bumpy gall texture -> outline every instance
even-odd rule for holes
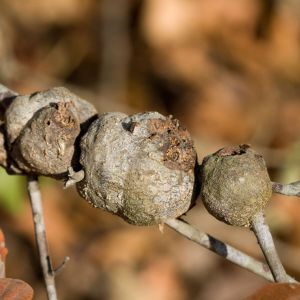
[[[19,167],[27,173],[34,173],[49,176],[54,174],[58,176],[61,174],[63,176],[71,164],[72,157],[74,156],[74,143],[80,132],[80,124],[70,108],[73,104],[69,102],[64,103],[60,102],[51,106],[47,106],[36,113],[34,118],[29,123],[22,131],[15,143],[12,154]]]
[[[66,176],[69,167],[76,161],[75,157],[80,155],[75,152],[76,148],[76,142],[85,131],[89,125],[96,117],[97,113],[94,106],[72,93],[67,89],[62,87],[58,87],[45,91],[23,96],[18,96],[14,99],[5,112],[6,137],[12,164],[11,168],[18,169],[28,174],[34,174],[50,176],[57,178],[61,178]]]
[[[108,113],[100,116],[90,127],[81,142],[81,156],[80,160],[85,173],[84,179],[77,184],[77,188],[82,197],[88,200],[93,206],[101,208],[120,216],[128,222],[137,225],[149,225],[158,224],[169,218],[175,218],[185,213],[189,208],[193,200],[195,183],[194,171],[196,163],[196,153],[189,133],[179,125],[178,121],[155,112],[149,112],[130,116],[120,113]]]
[[[210,213],[218,219],[231,225],[249,227],[252,219],[254,215],[263,210],[271,196],[272,192],[272,185],[263,158],[247,145],[242,145],[238,146],[223,148],[215,153],[204,158],[202,166],[201,177],[202,185],[201,190],[201,194],[204,205]]]
[[[98,113],[93,106],[93,105],[72,93],[67,89],[63,87],[57,87],[45,91],[39,92],[29,95],[20,96],[16,97],[10,105],[5,114],[5,121],[8,139],[9,143],[12,144],[20,134],[21,131],[32,118],[36,112],[52,103],[67,102],[72,102],[74,105],[72,109],[72,113],[78,118],[80,124],[83,124],[87,121],[93,116],[94,116]]]

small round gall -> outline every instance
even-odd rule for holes
[[[265,163],[264,159],[257,153],[247,145],[240,145],[238,146],[224,148],[211,155],[204,158],[201,168],[201,195],[204,205],[211,214],[218,219],[230,225],[250,227],[252,218],[259,212],[262,211],[271,197],[272,191],[272,187]]]
[[[68,173],[68,168],[73,167],[76,169],[78,166],[79,153],[76,149],[76,143],[79,149],[78,142],[80,138],[97,115],[96,109],[89,103],[72,93],[68,89],[61,87],[57,87],[49,90],[28,95],[20,96],[15,97],[5,112],[5,119],[7,146],[9,150],[11,169],[18,169],[23,173],[50,176],[59,179],[65,178]]]

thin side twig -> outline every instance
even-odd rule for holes
[[[272,182],[272,189],[274,193],[277,193],[282,194],[288,196],[296,196],[300,197],[300,181],[298,181],[288,184],[283,184],[275,182]]]
[[[212,251],[229,261],[272,282],[274,282],[274,279],[268,265],[258,261],[250,256],[242,252],[227,244],[222,242],[215,238],[209,235],[198,230],[192,226],[184,222],[177,219],[170,219],[165,222],[166,224],[180,234],[184,236],[190,240],[202,246],[207,249]],[[289,276],[289,282],[296,282],[293,278]]]
[[[47,291],[47,295],[49,300],[57,300],[57,296],[55,284],[55,275],[53,270],[48,248],[44,219],[43,212],[41,195],[40,191],[37,177],[33,176],[28,176],[28,191],[31,204],[34,224],[35,234],[38,251],[39,256],[45,282]]]
[[[253,218],[252,223],[251,221],[252,228],[251,228],[255,235],[260,246],[274,278],[275,282],[288,282],[290,281],[285,271],[277,252],[274,243],[269,227],[266,222],[263,213],[259,211]]]
[[[55,276],[59,274],[66,266],[70,259],[70,257],[68,256],[66,256],[61,264],[54,270],[53,271],[53,272]]]

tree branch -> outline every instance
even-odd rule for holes
[[[271,271],[267,265],[224,243],[205,233],[203,233],[194,228],[190,225],[178,220],[173,219],[166,221],[166,224],[182,235],[204,247],[218,254],[228,260],[256,274],[265,278],[270,281],[274,281]],[[28,176],[28,190],[31,203],[34,222],[36,239],[41,263],[47,290],[48,300],[56,300],[57,298],[54,278],[56,273],[63,268],[64,264],[55,271],[52,267],[47,244],[41,197],[38,184],[37,177]],[[0,126],[4,127],[4,115],[7,108],[13,99],[17,94],[0,84]],[[274,182],[272,185],[273,189],[273,192],[291,196],[300,196],[300,181],[286,185]],[[5,142],[5,132],[0,132],[0,138],[3,137],[3,141]],[[1,153],[1,145],[6,152],[6,143],[0,144],[0,155]],[[15,166],[9,168],[4,165],[4,167],[12,173],[19,173],[16,171],[9,169]],[[296,282],[293,278],[288,277],[289,282]],[[74,179],[71,175],[70,179]]]
[[[273,275],[275,282],[289,282],[289,279],[280,260],[274,244],[273,239],[268,226],[265,220],[265,218],[262,212],[258,212],[254,217],[251,223],[252,228],[251,229],[254,233],[267,262]]]
[[[47,291],[47,295],[49,300],[57,300],[57,296],[55,284],[55,275],[53,270],[50,256],[47,243],[45,227],[42,204],[41,195],[40,191],[37,177],[33,176],[28,176],[28,191],[31,204],[34,224],[36,241],[41,264],[42,268]]]
[[[228,260],[229,261],[258,275],[270,281],[274,281],[272,274],[267,264],[258,261],[244,253],[238,250],[233,247],[222,242],[209,235],[198,230],[189,224],[177,219],[170,219],[165,222],[167,225],[176,231],[190,240],[202,246],[207,249],[212,251]],[[297,282],[293,278],[289,276],[289,282]]]
[[[300,197],[300,181],[298,181],[288,184],[283,184],[275,182],[272,182],[272,189],[274,193],[277,193],[282,194],[288,196],[295,196]]]

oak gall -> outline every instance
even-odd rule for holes
[[[190,135],[176,120],[170,117],[165,117],[155,111],[128,116],[122,113],[107,113],[100,116],[90,127],[81,142],[81,153],[80,162],[85,173],[85,178],[76,185],[80,194],[94,206],[118,215],[131,224],[140,225],[148,225],[159,224],[170,218],[175,218],[185,213],[190,207],[194,197],[196,154]]]
[[[259,212],[263,210],[270,198],[272,193],[272,188],[270,179],[265,164],[264,159],[247,145],[240,145],[238,146],[224,148],[211,155],[204,158],[201,170],[201,196],[204,204],[208,211],[219,220],[231,225],[250,227],[252,218]]]

